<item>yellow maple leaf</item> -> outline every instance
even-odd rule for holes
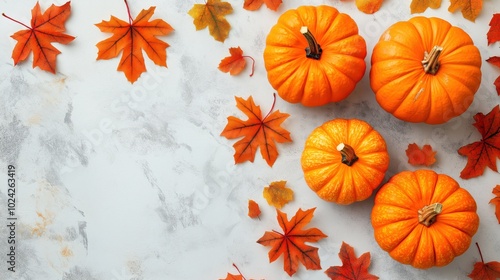
[[[290,188],[286,187],[286,181],[275,181],[277,182],[272,182],[269,186],[264,188],[263,193],[264,198],[267,200],[268,204],[277,208],[280,209],[286,204],[290,201],[293,200],[293,196],[294,192]]]

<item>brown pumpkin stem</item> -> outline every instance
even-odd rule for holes
[[[320,46],[312,34],[309,30],[307,26],[302,26],[300,30],[301,33],[303,34],[307,41],[309,45],[310,46],[305,49],[306,53],[306,57],[311,58],[318,60],[320,59],[322,52],[322,50]]]
[[[352,166],[358,159],[358,158],[355,153],[354,149],[350,146],[346,144],[342,143],[341,143],[337,146],[337,150],[341,153],[342,158],[341,162],[349,166]]]
[[[434,75],[438,72],[440,64],[439,63],[438,59],[443,49],[442,47],[438,46],[434,46],[430,53],[426,51],[424,55],[424,59],[422,61],[423,68],[425,73]]]
[[[420,223],[428,227],[432,225],[436,220],[438,213],[439,215],[442,211],[442,204],[440,203],[436,203],[429,205],[425,206],[421,209],[418,211],[418,215],[419,223]]]

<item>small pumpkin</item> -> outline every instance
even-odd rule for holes
[[[306,140],[301,159],[301,164],[304,174],[304,178],[308,186],[322,199],[340,204],[348,204],[367,199],[380,184],[384,178],[389,165],[389,157],[385,141],[381,135],[367,122],[356,119],[335,119],[325,123],[313,130]]]
[[[280,16],[277,22],[271,29],[266,39],[266,44],[264,52],[264,60],[269,82],[283,100],[293,103],[301,103],[306,106],[318,106],[343,100],[353,91],[358,81],[363,77],[366,67],[364,59],[366,55],[366,42],[358,33],[358,26],[351,17],[330,6],[322,6],[302,6],[287,11]]]
[[[382,249],[388,252],[392,258],[401,263],[411,265],[416,268],[425,269],[435,266],[444,266],[450,263],[453,259],[466,251],[470,245],[472,238],[479,226],[479,218],[476,212],[476,203],[473,197],[452,178],[444,174],[438,174],[431,170],[418,170],[416,171],[404,171],[392,177],[377,193],[371,215],[371,222],[374,229],[375,239]]]
[[[444,123],[466,111],[472,102],[481,82],[481,57],[479,51],[468,34],[458,27],[453,26],[445,20],[437,18],[429,18],[420,16],[396,23],[388,28],[381,36],[379,41],[375,46],[371,58],[370,83],[372,89],[375,93],[377,101],[383,109],[400,119],[409,122],[424,122],[430,124],[439,124]]]

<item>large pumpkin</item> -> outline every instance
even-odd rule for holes
[[[312,131],[306,141],[301,159],[301,163],[304,174],[304,178],[309,187],[322,199],[340,204],[348,204],[367,199],[383,180],[389,165],[389,157],[385,141],[380,134],[364,121],[356,119],[336,119],[327,122]]]
[[[358,27],[352,18],[329,6],[302,6],[295,9],[289,10],[282,14],[267,36],[264,54],[264,60],[269,82],[278,93],[281,98],[292,103],[301,103],[307,106],[318,106],[345,99],[354,89],[358,81],[363,77],[366,67],[364,59],[366,55],[366,44],[364,40],[358,33]]]
[[[479,218],[476,212],[476,204],[474,198],[453,179],[446,175],[429,170],[419,170],[414,172],[404,171],[392,177],[376,194],[374,205],[371,215],[371,220],[374,230],[375,239],[382,249],[389,252],[390,256],[399,262],[423,269],[435,266],[443,266],[448,264],[457,256],[465,252],[471,244],[472,237],[477,231],[479,224]]]
[[[441,124],[461,114],[468,109],[481,82],[481,59],[479,51],[474,45],[469,35],[461,29],[453,26],[445,20],[437,18],[415,17],[407,21],[397,22],[382,34],[372,53],[370,79],[371,86],[381,107],[399,119],[410,122],[423,122],[431,124]]]

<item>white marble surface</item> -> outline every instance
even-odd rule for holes
[[[302,266],[292,279],[327,279],[324,270],[330,266],[341,264],[337,254],[343,241],[353,245],[358,255],[369,250],[373,256],[370,272],[384,279],[464,279],[480,256],[474,246],[446,267],[420,270],[394,262],[374,241],[369,218],[373,198],[345,207],[321,201],[304,183],[299,160],[305,139],[313,128],[332,118],[358,118],[368,121],[383,135],[388,143],[391,163],[386,179],[400,171],[416,169],[409,165],[404,151],[409,143],[430,144],[438,151],[437,162],[431,169],[453,176],[477,201],[481,224],[472,242],[479,242],[486,260],[500,260],[500,227],[494,215],[491,190],[500,180],[499,174],[488,169],[482,177],[468,180],[459,179],[459,174],[467,160],[456,152],[459,147],[481,139],[472,125],[475,112],[488,113],[499,100],[492,84],[500,71],[484,61],[482,84],[471,107],[461,116],[443,125],[410,124],[395,119],[379,107],[369,86],[368,69],[355,91],[345,101],[318,108],[307,108],[277,100],[276,109],[291,114],[283,126],[291,132],[293,143],[278,145],[280,155],[271,169],[257,153],[255,162],[233,165],[233,142],[219,136],[229,115],[244,117],[235,106],[234,96],[253,97],[264,113],[271,107],[273,90],[267,80],[262,57],[266,34],[282,12],[303,4],[332,5],[355,19],[368,46],[368,67],[372,49],[383,30],[396,21],[410,19],[409,1],[386,0],[381,10],[372,16],[359,13],[353,2],[334,0],[285,0],[277,12],[263,8],[254,12],[243,10],[241,1],[229,0],[235,11],[227,17],[232,27],[228,39],[223,43],[215,41],[206,30],[196,31],[188,11],[196,1],[153,0],[129,1],[134,16],[143,8],[157,6],[154,18],[163,18],[176,30],[162,39],[169,43],[167,68],[157,67],[147,60],[148,71],[132,86],[116,68],[118,60],[96,61],[97,49],[94,44],[110,36],[101,32],[93,25],[113,15],[125,19],[127,15],[123,1],[73,0],[72,14],[66,25],[68,33],[77,37],[70,45],[56,45],[62,52],[58,58],[56,75],[31,68],[31,60],[14,67],[10,55],[15,42],[9,36],[22,27],[4,18],[0,19],[0,167],[0,224],[7,224],[7,165],[16,165],[17,192],[16,273],[7,272],[8,228],[0,225],[0,279],[115,279],[223,279],[227,272],[237,274],[231,263],[236,263],[247,278],[291,279],[282,269],[282,260],[269,264],[267,256],[268,249],[255,242],[266,230],[279,229],[273,208],[267,205],[262,196],[263,187],[275,180],[286,180],[295,193],[295,200],[282,209],[291,216],[299,209],[317,208],[311,225],[320,228],[328,237],[315,244],[319,249],[323,270],[307,271]],[[466,30],[480,49],[483,59],[500,54],[498,43],[487,47],[486,33],[492,14],[500,11],[498,1],[484,0],[484,9],[475,23],[463,19],[460,13],[450,14],[447,10],[450,1],[444,0],[440,9],[426,11],[424,15],[441,17]],[[238,46],[256,59],[255,76],[249,77],[249,68],[240,76],[232,77],[217,70],[218,62],[228,54],[228,48]],[[28,24],[35,1],[15,1],[0,0],[0,10]],[[247,199],[258,201],[263,212],[259,220],[251,220],[247,215]],[[43,10],[53,3],[60,5],[66,1],[40,1]]]

